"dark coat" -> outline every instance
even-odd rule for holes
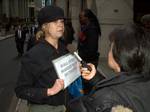
[[[99,41],[100,33],[99,35],[98,26],[97,28],[94,24],[90,23],[90,24],[82,26],[81,27],[81,31],[79,35],[78,44],[77,49],[78,47],[78,53],[81,58],[86,62],[89,63],[93,63],[97,68],[98,64],[99,54],[98,48],[99,44],[98,46]]]
[[[78,52],[81,57],[82,58],[86,61],[88,62],[92,62],[91,61],[99,58],[98,48],[99,38],[100,34],[99,36],[98,28],[95,25],[91,23],[92,24],[86,25],[88,26],[83,26],[81,27],[81,31],[79,35],[78,46]]]
[[[21,30],[21,37],[19,34],[17,29],[15,32],[15,37],[16,47],[19,54],[22,55],[24,52],[24,45],[26,37],[26,31],[23,27]]]
[[[19,42],[24,43],[26,36],[26,31],[22,29],[21,30],[21,37],[19,37],[18,30],[15,31],[15,39],[16,43],[21,43]]]
[[[63,105],[66,103],[67,95],[67,90],[63,90],[58,93],[58,94],[51,96],[47,96],[47,89],[52,87],[54,84],[57,78],[57,74],[52,63],[52,60],[57,58],[68,53],[67,48],[66,50],[65,46],[60,43],[59,43],[57,51],[51,44],[44,40],[42,41],[41,41],[30,50],[22,57],[21,64],[21,69],[20,74],[18,78],[17,84],[15,90],[17,97],[22,98],[28,100],[29,103],[38,104],[47,104],[56,106],[59,105]]]
[[[73,101],[69,104],[70,112],[110,112],[110,111],[113,106],[119,105],[123,105],[130,108],[136,112],[149,112],[150,110],[150,80],[149,78],[145,78],[141,75],[135,74],[130,75],[126,73],[124,73],[120,75],[113,78],[104,80],[100,82],[99,83],[98,78],[95,78],[91,80],[93,84],[94,83],[96,82],[96,88],[95,92],[90,95],[82,97]]]
[[[31,49],[37,42],[36,38],[36,34],[38,30],[36,27],[32,26],[33,27],[29,28],[28,33],[29,31],[29,38],[27,44],[27,51]]]

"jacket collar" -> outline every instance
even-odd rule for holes
[[[145,78],[144,75],[140,74],[133,74],[129,75],[131,74],[124,72],[120,73],[119,75],[106,79],[103,80],[97,83],[95,88],[98,89],[105,87],[116,85],[122,84],[125,83],[132,83],[142,81],[150,80],[149,78]]]

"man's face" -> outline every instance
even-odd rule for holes
[[[79,15],[79,21],[81,25],[85,25],[87,22],[88,18],[84,16],[84,12],[81,12]]]

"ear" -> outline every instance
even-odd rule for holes
[[[42,25],[42,29],[45,29],[46,25],[44,25],[46,24]]]
[[[44,31],[47,25],[46,23],[42,25],[42,28]]]
[[[111,48],[108,54],[108,64],[110,68],[111,68],[116,72],[120,72],[121,70],[119,65],[115,60],[113,56],[112,49],[113,44],[112,43]]]

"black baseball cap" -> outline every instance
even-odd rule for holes
[[[54,21],[58,19],[65,19],[64,14],[64,13],[63,9],[57,6],[55,6],[49,5],[51,6],[46,6],[41,9],[38,14],[37,20],[39,24],[39,26],[41,26],[45,23],[48,23]]]

